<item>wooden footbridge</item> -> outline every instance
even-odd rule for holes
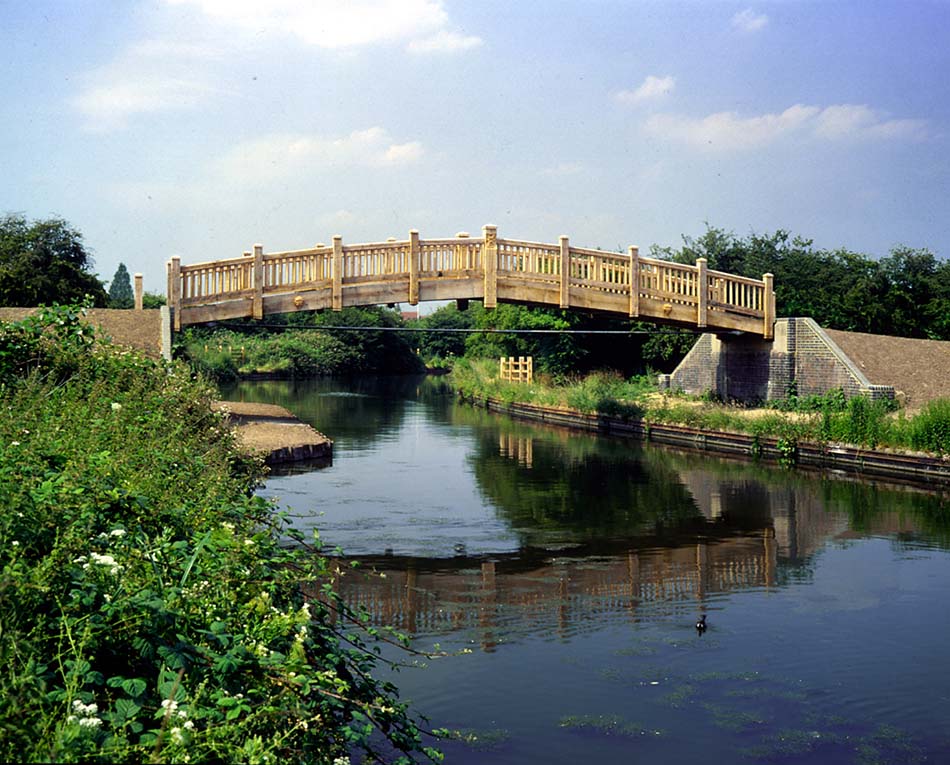
[[[168,263],[168,302],[173,312],[174,327],[242,317],[262,318],[267,314],[408,302],[412,306],[421,301],[481,299],[487,309],[502,301],[602,312],[713,331],[741,331],[771,339],[776,312],[771,273],[758,280],[707,269],[705,258],[690,266],[640,256],[635,246],[624,254],[574,247],[564,235],[556,245],[499,238],[495,226],[487,225],[478,239],[462,232],[453,238],[421,240],[417,231],[411,231],[407,240],[347,245],[336,235],[330,245],[320,244],[310,249],[265,253],[261,244],[237,258],[185,265],[175,256]]]

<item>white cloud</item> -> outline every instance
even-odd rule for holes
[[[540,173],[544,176],[554,178],[560,178],[576,176],[584,172],[586,168],[584,164],[580,162],[562,162],[555,165],[542,169]]]
[[[905,139],[918,140],[926,137],[927,127],[925,120],[890,120],[866,106],[845,104],[822,108],[797,104],[779,113],[771,113],[745,118],[734,112],[718,112],[699,119],[671,114],[652,115],[644,125],[649,133],[678,142],[715,151],[728,151],[757,148],[793,136],[822,140],[868,140]]]
[[[615,94],[615,99],[622,103],[637,105],[646,101],[654,100],[669,94],[675,89],[675,78],[671,76],[659,77],[650,74],[636,90],[621,90]]]
[[[732,18],[732,27],[744,33],[752,33],[762,30],[768,23],[768,16],[754,12],[750,7],[744,10],[735,14]]]
[[[470,50],[484,43],[480,37],[452,32],[441,0],[238,0],[164,0],[170,9],[158,21],[163,30],[124,48],[106,65],[82,74],[80,90],[71,102],[85,118],[86,128],[100,131],[124,128],[137,115],[197,108],[213,95],[225,92],[219,85],[227,76],[232,58],[246,54],[247,48],[284,44],[287,37],[324,50],[347,50],[375,44],[404,44],[412,53],[443,53]],[[279,47],[271,55],[280,56]]]
[[[476,36],[469,36],[463,35],[443,29],[430,37],[410,41],[407,48],[410,52],[423,54],[428,53],[450,53],[472,49],[483,45],[483,40]]]
[[[302,190],[311,190],[316,186],[324,187],[343,173],[371,182],[365,173],[403,167],[421,160],[424,155],[422,143],[415,141],[396,143],[384,128],[376,126],[338,137],[309,134],[272,134],[242,142],[207,163],[188,180],[125,183],[112,186],[114,202],[133,209],[160,209],[164,211],[227,209],[232,211],[246,204],[260,205],[263,198],[274,200],[300,196]]]
[[[727,150],[753,147],[770,143],[783,135],[797,130],[820,111],[815,107],[795,105],[778,114],[768,114],[744,118],[733,112],[718,112],[699,119],[669,114],[658,114],[649,118],[646,124],[648,132],[683,143],[718,150]]]
[[[214,92],[213,88],[197,80],[180,79],[155,73],[143,76],[120,77],[101,85],[88,87],[74,99],[74,104],[86,118],[86,127],[96,132],[126,127],[130,115],[187,108],[197,106],[205,97]]]
[[[85,127],[96,132],[124,128],[133,115],[190,109],[225,91],[213,84],[207,75],[209,62],[221,55],[222,51],[214,45],[191,41],[153,39],[141,41],[129,47],[108,64],[81,75],[81,91],[70,101],[83,117]]]
[[[266,3],[259,0],[167,0],[170,4],[195,6],[211,19],[242,28],[254,34],[283,34],[297,37],[305,43],[328,49],[350,48],[369,44],[427,37],[442,30],[449,21],[442,0],[275,0]]]
[[[906,138],[919,139],[926,137],[926,122],[922,120],[906,119],[888,119],[865,105],[842,104],[829,107],[823,110],[816,121],[815,132],[820,137],[836,139],[852,136],[861,136],[869,138],[894,139]]]
[[[376,126],[336,138],[302,134],[274,134],[240,143],[216,161],[213,174],[219,183],[238,183],[249,186],[264,185],[293,177],[301,177],[344,167],[359,167],[384,168],[407,165],[417,161],[423,156],[423,148],[420,142],[395,143],[384,128]]]

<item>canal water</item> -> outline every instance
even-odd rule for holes
[[[438,379],[398,378],[354,381],[244,382],[223,392],[227,399],[280,403],[335,440],[333,465],[270,478],[262,492],[290,510],[299,529],[317,528],[324,542],[363,564],[340,581],[346,601],[413,635],[415,648],[449,654],[432,660],[402,656],[405,665],[393,678],[407,701],[455,739],[441,743],[448,763],[944,763],[950,754],[950,499],[912,489],[735,462],[525,424],[458,403]],[[693,625],[704,613],[709,628],[700,634]]]

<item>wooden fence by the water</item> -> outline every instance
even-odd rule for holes
[[[521,383],[531,383],[533,380],[533,357],[501,357],[499,365],[499,379],[503,381]]]
[[[567,235],[552,244],[498,238],[496,226],[484,226],[481,238],[461,233],[452,238],[424,240],[413,230],[407,240],[347,245],[336,235],[330,245],[320,244],[308,249],[265,253],[262,245],[256,245],[241,257],[186,265],[176,256],[168,262],[168,302],[174,312],[174,327],[240,317],[262,318],[266,314],[325,309],[340,310],[345,306],[409,303],[432,300],[482,300],[486,308],[494,308],[499,301],[554,306],[644,318],[652,321],[715,330],[739,330],[771,338],[775,315],[772,274],[756,279],[707,269],[705,258],[690,266],[641,256],[633,245],[623,254],[571,246]]]

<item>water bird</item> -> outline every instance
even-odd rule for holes
[[[466,545],[463,543],[457,543],[453,546],[454,552],[458,555],[464,555],[466,552]]]
[[[700,616],[695,625],[697,632],[701,634],[705,632],[707,628],[706,621],[706,615],[704,614]]]

